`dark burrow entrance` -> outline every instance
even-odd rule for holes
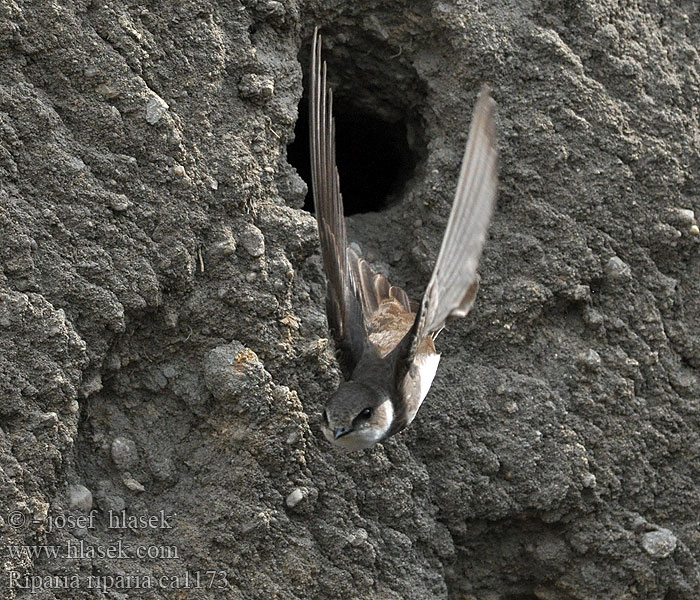
[[[384,48],[382,43],[372,39],[373,46],[365,46],[359,56],[353,56],[353,51],[345,49],[342,57],[337,57],[324,41],[324,58],[328,63],[328,78],[334,94],[334,114],[336,125],[336,152],[341,188],[346,216],[361,213],[381,211],[399,199],[406,183],[410,180],[418,163],[425,156],[425,151],[419,107],[424,102],[423,87],[412,68],[391,59],[390,48]],[[307,96],[310,44],[306,44],[299,55],[305,74],[305,94],[299,106],[299,115],[295,129],[295,140],[288,148],[288,159],[309,186],[304,209],[314,213],[310,181],[308,100]]]
[[[336,151],[341,189],[346,216],[361,213],[381,211],[396,197],[412,174],[417,162],[415,154],[409,149],[406,122],[389,123],[374,115],[363,112],[352,106],[339,102],[334,102],[334,110],[336,125]],[[299,107],[299,116],[295,129],[295,141],[288,147],[288,159],[305,181],[310,185],[309,133],[308,100],[304,98]],[[304,209],[313,213],[313,199],[310,189],[305,200]]]

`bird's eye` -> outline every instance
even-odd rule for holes
[[[371,417],[372,413],[373,412],[371,407],[369,407],[364,409],[360,412],[359,416],[364,419],[368,419]]]
[[[324,409],[322,413],[322,417],[323,421],[327,426],[329,422],[329,421],[327,413],[325,409]]]

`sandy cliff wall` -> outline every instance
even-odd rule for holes
[[[695,2],[365,2],[166,2],[138,5],[115,1],[59,3],[0,0],[0,520],[3,598],[29,598],[28,584],[42,585],[42,598],[510,599],[695,598],[700,594],[700,382],[700,263],[695,212],[700,211],[700,12]],[[481,267],[482,286],[474,312],[439,337],[444,360],[432,391],[412,428],[378,448],[356,456],[334,453],[320,435],[317,413],[340,376],[326,338],[322,277],[314,218],[302,210],[306,186],[287,161],[307,66],[309,39],[316,23],[322,26],[340,117],[382,136],[382,126],[398,137],[405,162],[393,177],[393,194],[382,211],[355,215],[348,226],[366,254],[417,300],[438,252],[476,91],[488,80],[498,103],[501,164],[499,203]],[[154,522],[109,523],[109,514],[154,516]],[[21,547],[55,548],[59,554],[31,557]],[[200,573],[200,588],[183,579]],[[93,521],[74,520],[96,508]]]

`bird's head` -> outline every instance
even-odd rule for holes
[[[322,414],[321,427],[326,438],[335,445],[347,450],[358,450],[369,448],[382,439],[390,429],[394,418],[393,406],[389,394],[355,381],[349,381],[343,383],[329,399]]]

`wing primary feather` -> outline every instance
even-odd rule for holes
[[[410,347],[408,355],[412,357],[423,338],[440,331],[449,317],[465,316],[473,304],[478,286],[478,275],[476,271],[495,203],[497,187],[497,153],[496,130],[494,117],[496,105],[487,86],[481,90],[472,121],[458,180],[455,197],[434,270],[423,297],[417,318],[409,335]]]
[[[352,276],[348,269],[348,253],[342,199],[335,159],[335,125],[333,117],[333,95],[327,83],[327,68],[321,57],[322,51],[322,40],[316,27],[312,45],[310,97],[309,109],[310,113],[311,178],[323,265],[327,280],[326,309],[329,328],[334,338],[343,370],[347,379],[359,361],[366,345],[367,335],[361,301],[358,297]]]

